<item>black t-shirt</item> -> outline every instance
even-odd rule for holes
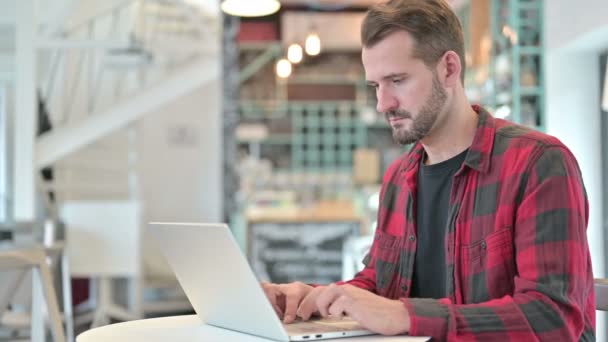
[[[431,165],[425,165],[421,162],[418,177],[417,208],[416,216],[417,234],[417,247],[412,285],[411,297],[426,298],[442,298],[446,296],[446,276],[447,270],[445,245],[447,230],[447,220],[449,201],[453,176],[460,168],[465,159],[468,150],[465,151],[454,157],[443,162]]]

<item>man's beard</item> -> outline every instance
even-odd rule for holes
[[[399,127],[394,127],[392,130],[393,137],[396,142],[402,145],[407,145],[418,141],[428,135],[437,120],[439,114],[445,103],[447,96],[446,91],[442,88],[436,73],[433,78],[432,93],[430,97],[414,119],[410,112],[403,110],[398,110],[387,112],[385,114],[386,119],[397,117],[400,118],[413,119],[412,126],[409,130]]]

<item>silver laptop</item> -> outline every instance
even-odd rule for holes
[[[280,341],[305,341],[375,334],[350,319],[323,319],[283,324],[275,312],[226,224],[160,223],[150,223],[150,228],[159,245],[198,316],[207,324]]]

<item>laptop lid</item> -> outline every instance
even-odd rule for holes
[[[237,244],[227,225],[223,224],[167,223],[150,223],[150,228],[169,264],[175,273],[178,280],[199,317],[207,324],[228,329],[287,342],[289,338],[279,319],[265,295],[262,288]]]

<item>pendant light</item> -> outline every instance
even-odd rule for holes
[[[288,48],[287,54],[287,58],[292,64],[296,64],[301,62],[303,58],[303,52],[302,48],[299,44],[295,43],[292,43]]]
[[[277,75],[281,78],[287,78],[291,75],[292,71],[292,66],[290,62],[286,59],[281,59],[277,62],[276,67],[276,71]]]
[[[321,51],[321,41],[319,36],[317,33],[313,31],[307,37],[305,43],[305,50],[307,54],[311,56],[315,56],[319,54]]]
[[[269,15],[277,12],[280,8],[280,4],[278,0],[224,0],[221,4],[222,11],[229,15],[243,17],[256,17]]]

